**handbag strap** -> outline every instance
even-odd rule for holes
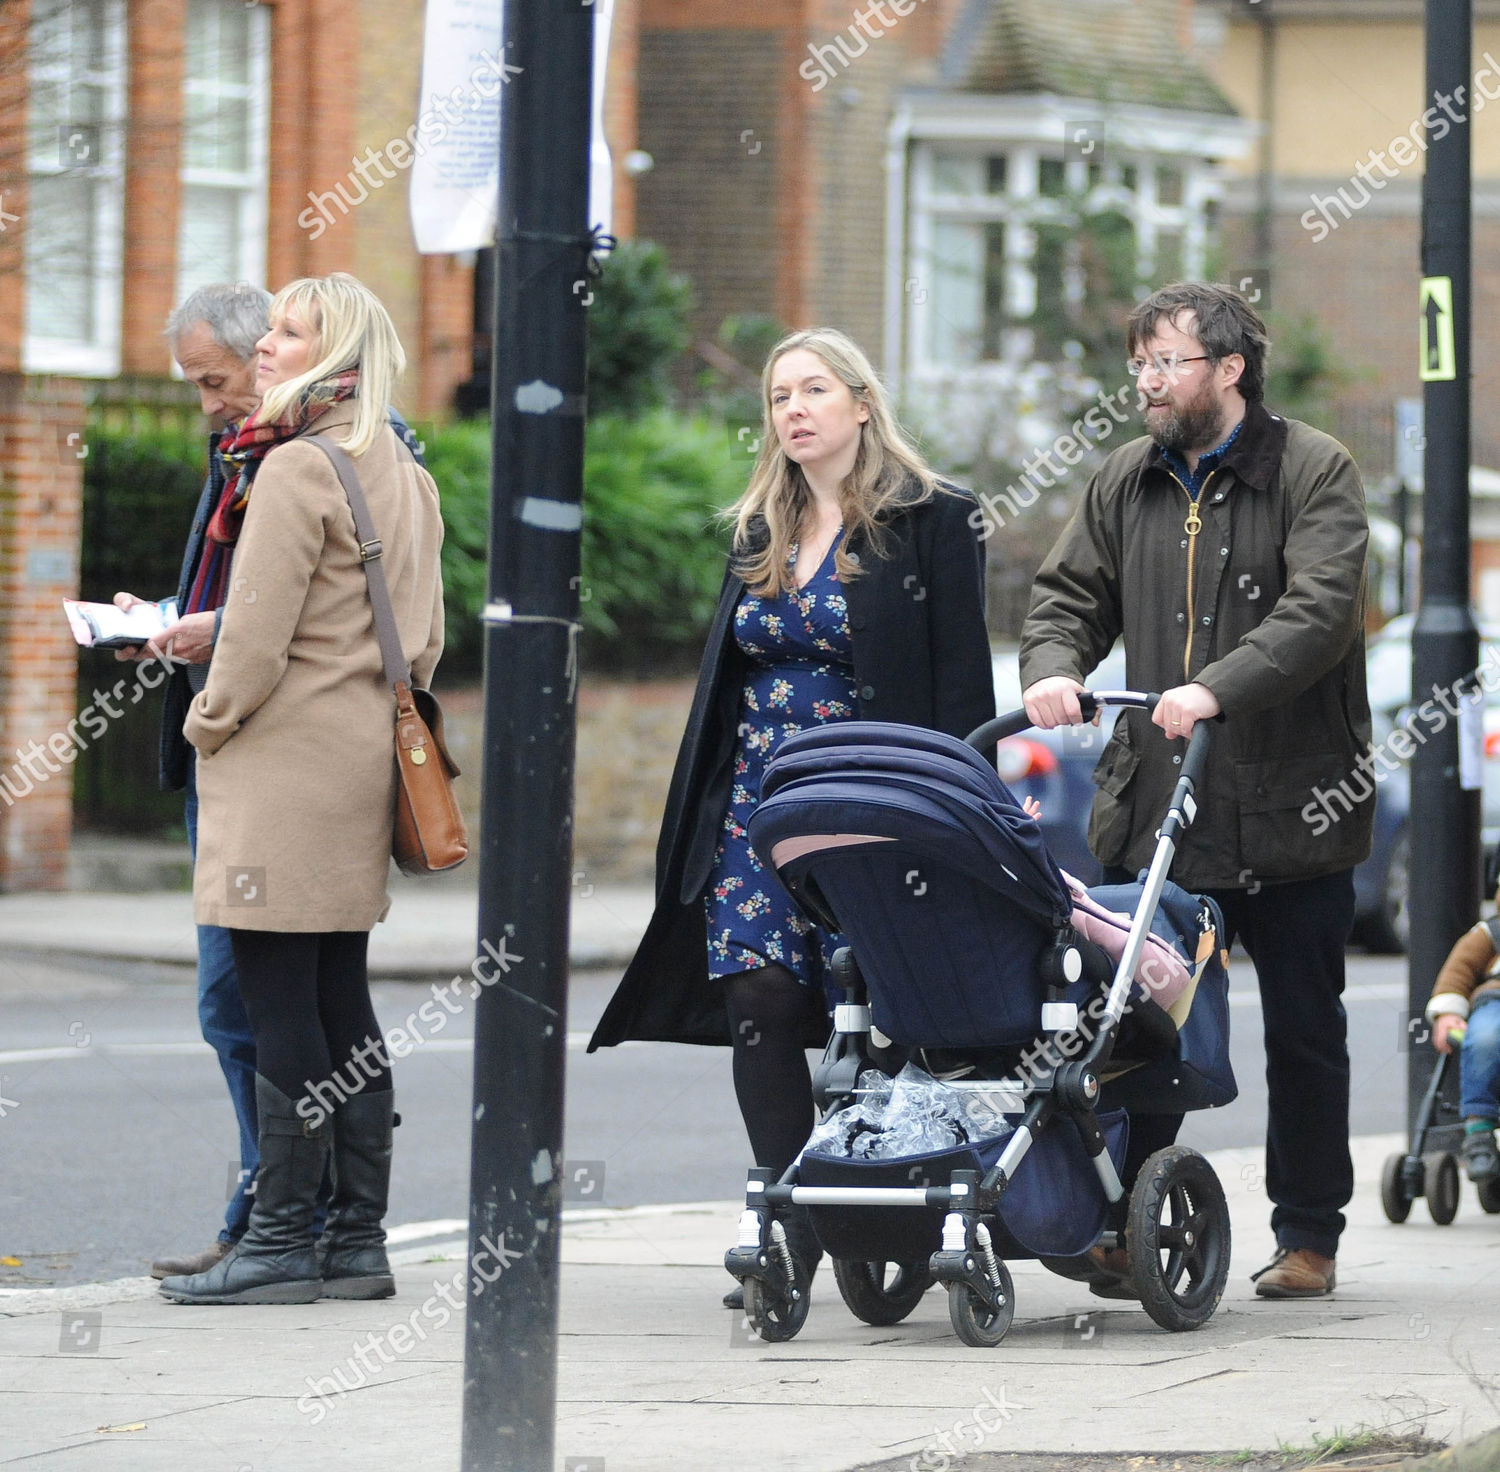
[[[315,445],[327,455],[344,489],[353,517],[360,554],[367,579],[373,614],[387,681],[399,693],[399,686],[410,686],[410,671],[403,654],[382,562],[383,546],[377,534],[355,466],[345,450],[326,436],[306,436],[306,442]]]

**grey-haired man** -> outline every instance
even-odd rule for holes
[[[207,523],[226,481],[218,446],[223,427],[246,418],[258,405],[256,342],[268,331],[269,292],[247,284],[214,283],[195,290],[168,318],[165,334],[184,377],[198,390],[202,410],[210,423],[207,475],[183,558],[177,592],[178,606],[183,607],[205,545]],[[218,1239],[206,1250],[158,1260],[150,1265],[153,1278],[203,1272],[221,1259],[246,1230],[251,1206],[250,1192],[258,1160],[254,1038],[240,996],[229,931],[217,926],[197,926],[197,984],[199,1020],[203,1036],[217,1054],[235,1111],[240,1140],[240,1167]],[[181,734],[187,706],[205,684],[219,617],[211,611],[185,615],[139,655],[150,658],[158,651],[171,657],[159,747],[159,781],[164,791],[186,791],[185,814],[190,847],[196,850],[197,806],[193,751]],[[120,592],[114,602],[127,607],[138,599]]]

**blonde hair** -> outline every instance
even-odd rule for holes
[[[283,417],[307,387],[354,367],[360,375],[354,398],[356,417],[345,449],[355,457],[367,451],[387,424],[394,385],[405,368],[405,355],[388,312],[370,290],[349,273],[336,272],[325,277],[301,278],[282,288],[271,301],[268,314],[273,324],[294,312],[314,334],[311,350],[317,360],[299,376],[271,386],[263,396],[259,414],[266,423]]]
[[[862,541],[876,557],[884,553],[884,524],[897,510],[929,500],[939,488],[937,476],[901,429],[884,388],[865,354],[847,335],[833,328],[814,328],[788,334],[773,349],[762,372],[762,444],[745,493],[724,514],[734,522],[733,554],[737,571],[754,594],[768,597],[795,587],[786,562],[813,506],[813,495],[800,466],[786,456],[773,427],[771,403],[772,376],[778,360],[802,348],[816,355],[870,413],[860,428],[855,462],[838,493],[845,534],[836,552],[835,567],[841,582],[859,577],[861,568],[847,553],[851,540]],[[768,536],[763,546],[753,546],[749,527],[756,518],[763,518]]]

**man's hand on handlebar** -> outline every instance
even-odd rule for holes
[[[1204,685],[1195,682],[1173,688],[1163,693],[1152,716],[1152,721],[1171,738],[1188,738],[1198,721],[1213,719],[1221,713],[1221,706],[1216,696]]]
[[[1023,701],[1027,714],[1033,725],[1042,729],[1050,729],[1060,725],[1076,725],[1084,722],[1078,699],[1078,694],[1086,691],[1086,687],[1071,677],[1057,676],[1038,681],[1023,692]],[[1098,725],[1099,715],[1096,711],[1092,722]]]

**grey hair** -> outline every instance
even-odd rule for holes
[[[255,355],[255,345],[268,330],[271,294],[262,288],[243,282],[235,283],[211,283],[195,289],[168,317],[163,335],[175,345],[189,328],[200,321],[208,327],[215,342],[245,362]]]

